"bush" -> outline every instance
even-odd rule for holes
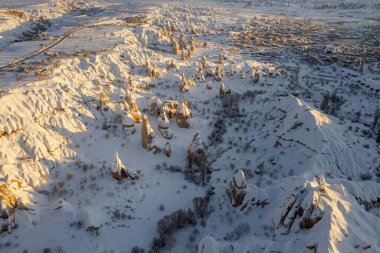
[[[161,235],[172,235],[178,231],[179,230],[187,226],[188,225],[195,225],[196,221],[194,213],[190,208],[186,211],[182,209],[180,209],[166,216],[165,216],[160,220],[158,221],[157,228],[157,232]]]
[[[211,213],[212,209],[208,207],[211,195],[214,195],[213,189],[209,189],[204,197],[197,197],[193,199],[194,210],[190,209],[186,210],[180,209],[170,214],[165,216],[157,222],[157,231],[160,237],[155,237],[153,240],[150,251],[153,252],[160,252],[165,249],[169,249],[173,247],[175,243],[175,238],[172,236],[181,229],[185,228],[189,226],[197,224],[197,218],[203,219],[208,217]]]
[[[239,239],[242,235],[247,234],[249,233],[250,229],[250,228],[249,224],[245,223],[242,223],[237,226],[237,228],[236,226],[232,232],[227,233],[225,237],[223,238],[226,240],[235,241]]]
[[[304,217],[301,221],[299,225],[301,229],[310,229],[318,222],[314,219],[309,217]]]
[[[370,172],[366,172],[368,173],[362,173],[360,176],[362,180],[371,180],[372,178],[372,176]]]
[[[131,253],[143,253],[146,251],[142,248],[140,248],[136,246],[132,248]]]

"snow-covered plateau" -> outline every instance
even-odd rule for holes
[[[0,253],[79,253],[84,252],[117,253],[169,252],[182,253],[380,253],[380,2],[376,0],[209,0],[205,1],[71,0],[1,0],[0,5]]]

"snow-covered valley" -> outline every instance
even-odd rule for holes
[[[5,0],[0,6],[0,252],[99,252],[103,253],[140,252],[256,253],[267,252],[380,252],[380,5],[374,1],[341,0],[337,1],[204,1],[36,0],[20,1]]]

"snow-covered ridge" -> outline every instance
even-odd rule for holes
[[[7,180],[16,179],[24,184],[37,190],[47,183],[49,172],[54,166],[54,161],[60,161],[76,157],[75,153],[67,145],[72,135],[78,132],[86,131],[86,128],[80,117],[94,117],[85,105],[82,96],[86,96],[88,101],[96,101],[100,95],[94,92],[94,82],[102,81],[101,76],[108,80],[119,78],[127,79],[127,68],[121,68],[124,64],[119,60],[117,54],[105,54],[81,60],[77,58],[66,62],[62,62],[60,67],[54,69],[52,73],[52,79],[31,83],[20,89],[12,89],[0,98],[1,104],[0,110],[1,118],[1,148],[0,153],[2,168],[0,172],[3,178],[7,177]]]
[[[348,121],[344,112],[338,110],[337,116],[330,115],[319,108],[322,91],[332,89],[336,83],[306,85],[300,78],[300,85],[294,89],[292,69],[282,64],[296,65],[287,53],[283,58],[260,57],[260,53],[236,43],[237,33],[248,34],[251,16],[229,9],[177,3],[157,6],[151,14],[151,21],[137,26],[127,24],[123,26],[90,27],[68,38],[65,42],[17,68],[7,68],[2,72],[5,89],[0,92],[0,190],[1,210],[15,210],[17,229],[10,234],[4,232],[0,237],[17,243],[6,246],[7,252],[18,252],[26,248],[35,253],[43,250],[57,252],[142,252],[141,248],[153,252],[197,252],[201,253],[248,252],[372,252],[380,251],[378,239],[380,194],[378,145],[372,135],[366,134],[373,130],[359,122]],[[364,93],[349,94],[342,83],[341,97],[355,96],[363,104],[369,104],[371,108],[379,104]],[[355,69],[350,72],[356,78],[376,78],[376,72],[361,76]],[[303,63],[299,75],[315,71],[314,67]],[[123,15],[112,9],[112,15]],[[365,123],[373,116],[367,113]],[[324,66],[322,70],[328,71],[331,66]],[[106,46],[96,51],[99,45]],[[178,51],[185,46],[187,51]],[[133,173],[133,177],[122,175]],[[348,108],[355,108],[354,102]]]
[[[54,19],[72,11],[88,7],[90,3],[86,0],[64,0],[60,1],[50,0],[46,2],[45,1],[31,2],[26,2],[13,4],[3,0],[0,4],[0,48],[14,40],[28,27],[28,23],[35,21]]]

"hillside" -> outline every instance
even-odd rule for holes
[[[32,1],[22,3],[7,0],[0,6],[0,66],[0,252],[196,252],[200,253],[297,252],[380,252],[380,183],[380,96],[379,19],[375,11],[380,7],[370,1],[341,1],[332,5],[321,1],[204,1],[182,2],[135,1]]]

